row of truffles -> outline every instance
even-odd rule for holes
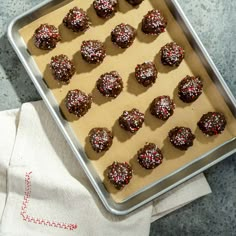
[[[111,184],[119,190],[129,183],[131,179],[133,174],[133,170],[131,166],[126,162],[123,163],[115,161],[111,165],[107,167],[107,177]],[[157,167],[162,163],[163,159],[163,155],[161,151],[156,144],[152,143],[146,143],[144,147],[139,150],[136,155],[137,157],[137,161],[143,168],[147,169],[153,169]],[[223,114],[218,112],[209,112],[203,115],[197,124],[200,129],[207,135],[216,135],[222,132],[225,128],[226,124],[226,120]],[[181,126],[182,127],[176,127],[170,130],[168,134],[169,141],[174,147],[180,150],[187,150],[193,143],[195,136],[192,132],[190,128]],[[96,135],[97,128],[90,132],[90,143],[95,151],[96,151],[93,145],[95,138],[96,142],[96,147],[100,146],[103,147],[104,138],[103,134],[99,139]],[[109,148],[111,146],[113,137],[110,131],[105,128],[99,128],[99,130],[106,130],[109,134],[109,142],[108,142],[106,138],[105,144],[110,143],[109,144]],[[107,145],[105,150],[108,150]],[[96,138],[92,137],[96,136]],[[100,143],[100,145],[97,144]]]
[[[50,65],[54,79],[60,82],[64,83],[68,83],[75,73],[75,67],[72,61],[64,54],[59,54],[61,55],[53,56],[51,59]],[[83,41],[81,47],[81,55],[83,59],[87,62],[92,64],[101,63],[104,59],[106,55],[106,51],[103,43],[97,40],[89,40],[87,41]],[[138,64],[135,69],[135,77],[138,83],[146,87],[150,86],[155,83],[158,75],[158,71],[154,63],[150,61],[148,61],[141,64]],[[160,51],[161,53],[161,60],[163,65],[174,66],[179,66],[184,57],[184,49],[176,44],[175,42],[171,42],[162,47]],[[110,80],[114,77],[119,77],[118,73],[109,72],[114,76],[109,76]],[[177,46],[180,50],[175,50]]]
[[[45,50],[50,50],[56,47],[57,43],[62,40],[58,29],[53,25],[45,24],[41,24],[35,31],[33,36],[35,47]],[[87,14],[83,9],[76,7],[72,8],[74,9],[70,9],[66,16],[63,18],[63,22],[64,26],[71,30],[75,32],[84,32],[90,27],[91,23]],[[167,21],[159,10],[154,10],[149,11],[143,18],[142,21],[142,29],[143,33],[153,35],[158,35],[164,32],[167,25]],[[136,32],[135,28],[128,24],[122,23],[114,28],[111,33],[111,39],[114,44],[121,48],[127,48],[131,46],[136,36]],[[96,0],[93,4],[98,16],[105,18],[109,18],[114,12],[117,2],[116,0]],[[91,63],[95,63],[102,62],[103,58],[99,60],[86,60]],[[97,44],[102,42],[94,41],[93,42],[97,48]],[[100,44],[100,48],[105,46],[101,45]],[[102,56],[105,57],[105,52]],[[178,48],[175,49],[178,51]]]
[[[205,135],[210,136],[216,135],[222,133],[225,128],[227,122],[223,113],[217,112],[208,112],[201,117],[197,124],[199,128]],[[168,138],[169,136],[169,140],[174,147],[181,150],[186,150],[190,147],[193,146],[193,142],[195,138],[195,136],[192,132],[190,128],[181,126],[180,127],[176,127],[169,131]],[[105,128],[93,128],[89,133],[89,139],[91,146],[97,153],[101,152],[106,151],[111,147],[113,138],[112,132]],[[144,121],[144,114],[134,107],[131,111],[124,111],[122,115],[119,118],[119,124],[121,128],[132,133],[136,133],[142,126]]]
[[[98,90],[102,95],[107,97],[116,98],[121,92],[123,88],[123,83],[122,79],[116,70],[111,72],[107,73],[101,75],[96,82],[96,86]],[[69,112],[74,114],[78,117],[85,115],[91,107],[92,103],[92,97],[90,94],[88,95],[78,89],[74,89],[69,91],[66,97],[66,106]],[[178,96],[182,101],[186,103],[190,103],[196,101],[202,93],[203,84],[200,78],[201,77],[187,76],[179,82],[178,87]],[[150,106],[150,113],[157,118],[165,121],[171,116],[173,115],[175,107],[176,107],[174,102],[168,95],[159,96],[154,98]],[[140,114],[135,109],[130,112],[133,116],[137,116]],[[129,117],[129,113],[125,112],[124,116],[127,116],[127,120],[130,121]],[[63,73],[59,74],[52,72],[56,75],[61,78]],[[54,63],[51,63],[51,67],[55,67]],[[127,125],[122,124],[123,128]],[[136,130],[132,131],[135,132]]]
[[[102,63],[106,55],[106,49],[104,43],[98,40],[87,40],[82,42],[80,50],[83,59],[87,62],[91,64],[97,64]],[[161,53],[161,60],[162,64],[174,67],[178,67],[184,58],[185,54],[184,50],[181,46],[174,42],[170,42],[163,46],[160,51]],[[131,46],[135,38],[135,31],[133,27],[127,24],[121,23],[114,28],[111,33],[111,40],[115,46],[116,45],[121,48],[127,48]],[[60,40],[60,36],[56,33],[50,33],[52,38],[49,40],[47,36],[45,36],[45,32],[49,32],[51,29],[55,30],[56,27],[45,24],[39,27],[35,32],[34,37],[34,41],[36,46],[42,49],[47,49],[55,47],[57,42]]]

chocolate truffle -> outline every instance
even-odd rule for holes
[[[166,25],[167,27],[167,22],[166,20],[160,11],[156,9],[155,11],[155,9],[150,11],[143,17],[142,24],[142,31],[146,34],[154,35],[158,35],[165,31]]]
[[[143,148],[138,151],[137,156],[138,156],[137,158],[140,165],[146,169],[153,169],[160,165],[162,163],[163,157],[161,150],[158,148],[156,144],[152,143],[147,143]]]
[[[81,90],[76,89],[74,90],[70,90],[67,94],[65,101],[66,106],[69,112],[72,113],[78,117],[80,117],[86,114],[87,112],[91,107],[92,102],[92,98],[91,95],[88,95],[81,91]]]
[[[89,133],[89,140],[92,147],[94,151],[98,152],[98,153],[103,151],[107,151],[111,146],[113,141],[113,136],[111,132],[106,128],[93,128]]]
[[[140,129],[141,128],[144,121],[144,114],[138,111],[140,110],[133,108],[132,110],[128,111],[124,111],[122,115],[119,118],[119,123],[122,128],[132,133],[134,133]]]
[[[169,117],[173,115],[175,107],[175,105],[172,99],[168,96],[158,96],[160,97],[156,97],[151,104],[150,109],[151,114],[158,118],[159,119],[163,120],[167,120]]]
[[[61,39],[61,37],[58,30],[54,25],[42,24],[35,30],[34,34],[33,39],[34,37],[34,45],[39,48],[45,50],[50,50],[56,47],[58,41],[59,42]]]
[[[81,54],[84,60],[88,62],[88,63],[95,64],[103,62],[104,59],[106,55],[106,50],[105,52],[104,44],[101,42],[97,40],[90,40],[86,41],[83,41],[81,47]]]
[[[66,27],[73,30],[75,32],[82,32],[86,31],[89,27],[90,26],[90,22],[89,18],[87,14],[83,9],[77,7],[73,7],[75,8],[70,9],[67,15],[64,17],[63,22]]]
[[[121,48],[127,48],[131,46],[132,45],[136,35],[135,30],[133,27],[128,24],[121,23],[114,28],[111,33],[111,41],[116,45]]]
[[[138,64],[135,69],[135,77],[138,82],[139,83],[146,87],[151,85],[155,83],[157,77],[157,73],[158,73],[154,63],[152,62],[145,62],[142,64]]]
[[[132,167],[126,162],[122,163],[118,162],[113,162],[113,164],[109,166],[108,167],[108,173],[107,175],[109,180],[118,190],[122,189],[125,185],[129,184],[130,181],[132,177]]]
[[[169,137],[169,139],[172,145],[178,149],[182,150],[186,150],[191,146],[193,146],[193,142],[195,138],[195,136],[192,132],[190,128],[182,127],[176,127],[171,130],[170,130],[168,135]]]
[[[97,88],[101,94],[107,97],[112,97],[114,98],[118,96],[121,92],[123,88],[123,83],[122,79],[118,73],[119,72],[113,71],[110,72],[102,75],[101,75],[99,79],[97,81]]]
[[[187,76],[179,83],[178,88],[178,95],[181,100],[186,103],[190,103],[196,100],[202,93],[203,84],[200,78],[201,77]]]
[[[69,81],[75,73],[75,67],[70,59],[65,55],[61,54],[62,55],[55,56],[51,58],[50,67],[51,68],[54,79],[60,82],[62,82],[68,84],[69,82]]]
[[[126,0],[128,3],[134,6],[141,4],[143,1],[144,0]]]
[[[205,114],[201,117],[201,118],[197,124],[199,128],[202,132],[208,136],[211,136],[219,134],[223,132],[227,123],[226,119],[223,113],[217,112],[209,112]]]
[[[98,16],[102,18],[109,18],[113,16],[117,10],[118,2],[117,0],[94,0],[93,2],[93,6]]]
[[[161,60],[163,65],[173,66],[178,67],[182,61],[184,57],[185,52],[183,48],[175,43],[175,42],[167,43],[167,44],[161,48]]]

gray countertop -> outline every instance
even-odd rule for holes
[[[208,181],[212,189],[212,194],[197,200],[194,202],[155,222],[151,226],[150,235],[154,236],[177,235],[215,235],[231,236],[236,235],[236,155],[233,155],[205,172]],[[214,0],[179,0],[180,4],[209,53],[234,95],[236,96],[236,14],[236,1]],[[24,102],[39,100],[40,98],[30,79],[7,40],[6,33],[7,25],[12,18],[41,2],[41,0],[0,0],[1,7],[0,12],[0,110],[9,109],[19,107]]]

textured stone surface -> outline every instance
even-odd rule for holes
[[[154,236],[185,235],[197,236],[204,235],[216,235],[231,236],[235,235],[236,229],[236,155],[228,158],[205,172],[207,178],[211,186],[213,193],[210,195],[202,198],[163,218],[153,223],[152,222],[150,235]],[[180,4],[209,53],[221,73],[235,96],[236,96],[236,79],[235,75],[236,57],[236,41],[235,37],[236,33],[236,1],[214,0],[179,0]],[[1,5],[0,12],[0,110],[9,109],[18,107],[24,102],[41,99],[31,81],[7,40],[6,33],[7,25],[12,18],[41,2],[40,0],[0,0]]]

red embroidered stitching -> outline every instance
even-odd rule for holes
[[[46,219],[42,219],[31,216],[30,217],[27,213],[27,210],[28,204],[30,200],[31,190],[31,177],[32,171],[30,172],[26,172],[25,177],[25,189],[24,196],[23,200],[20,214],[23,218],[23,220],[29,222],[33,223],[47,226],[60,228],[69,230],[73,230],[77,228],[77,224],[70,224],[62,222],[51,221]]]

